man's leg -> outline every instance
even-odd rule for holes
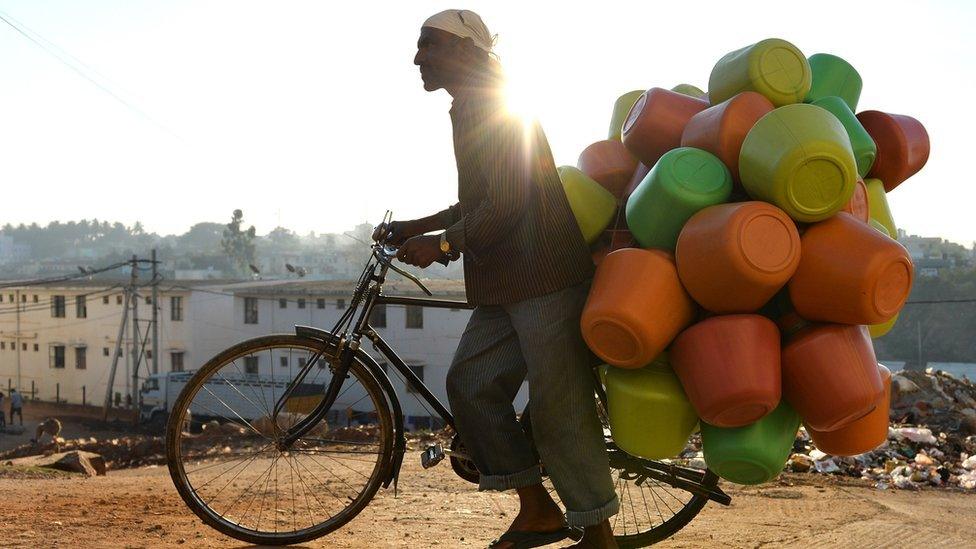
[[[585,283],[561,291],[531,299],[506,307],[518,336],[527,367],[530,395],[530,410],[532,433],[539,454],[566,509],[569,525],[581,527],[599,527],[618,511],[619,505],[610,474],[602,427],[597,416],[591,356],[580,333],[579,319],[590,285]]]
[[[526,371],[518,340],[507,313],[500,307],[487,306],[475,308],[462,336],[447,377],[446,387],[449,401],[459,435],[479,470],[481,490],[499,490],[516,489],[541,482],[541,472],[531,443],[519,425],[512,403],[526,375]]]

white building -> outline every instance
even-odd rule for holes
[[[102,404],[123,312],[122,282],[79,281],[53,285],[0,288],[0,390],[7,393],[7,386],[18,387],[28,399],[32,394],[39,400]],[[273,333],[293,333],[296,323],[330,330],[347,307],[355,283],[348,281],[281,280],[267,281],[174,281],[159,284],[159,372],[196,369],[218,352],[245,339]],[[374,312],[373,325],[446,407],[445,383],[447,371],[470,312],[464,309],[437,309],[390,305]],[[406,390],[404,382],[366,339],[363,347],[385,367],[398,393],[408,424],[415,428],[438,427],[438,421],[417,396]],[[131,318],[127,321],[113,390],[123,402],[132,389],[127,363],[132,354]],[[438,298],[464,300],[463,282],[449,280],[425,281]],[[142,287],[138,304],[141,333],[145,336],[151,311],[149,287]],[[408,281],[389,281],[383,290],[390,295],[420,295],[420,291]],[[519,412],[528,399],[524,385],[515,405]],[[266,375],[270,365],[259,364],[257,373]],[[144,360],[139,376],[144,378],[149,370]],[[151,349],[148,338],[144,350]]]

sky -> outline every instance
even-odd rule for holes
[[[236,207],[261,234],[281,225],[302,233],[340,232],[364,221],[376,223],[388,208],[400,219],[427,215],[456,202],[456,173],[446,92],[425,93],[413,58],[421,22],[440,9],[461,7],[478,11],[498,39],[496,51],[522,101],[539,118],[549,138],[557,164],[575,164],[581,149],[605,136],[614,99],[626,91],[690,83],[705,89],[712,66],[723,54],[771,36],[790,40],[806,54],[825,52],[840,55],[856,67],[865,82],[858,110],[874,109],[916,117],[927,127],[933,148],[926,168],[888,195],[897,225],[912,234],[944,237],[970,247],[976,238],[976,171],[973,167],[976,115],[969,95],[976,86],[976,2],[707,2],[453,2],[191,1],[85,0],[0,0],[0,11],[46,40],[48,47],[103,86],[98,87],[0,21],[0,181],[4,198],[0,224],[92,219],[141,223],[150,231],[181,234],[198,221],[227,221]]]

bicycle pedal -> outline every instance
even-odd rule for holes
[[[426,448],[421,455],[421,464],[424,469],[428,469],[440,463],[445,457],[445,452],[440,444],[436,444]]]

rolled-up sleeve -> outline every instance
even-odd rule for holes
[[[476,153],[484,180],[484,195],[479,204],[470,211],[466,211],[446,230],[446,237],[452,248],[476,256],[486,253],[509,233],[525,210],[532,193],[532,150],[527,145],[526,127],[519,120],[509,118],[500,122],[490,125]]]

